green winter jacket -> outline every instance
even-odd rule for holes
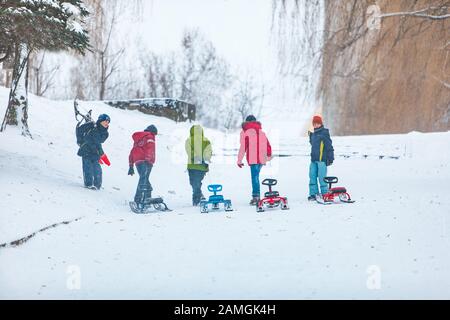
[[[188,163],[187,168],[190,170],[197,170],[206,172],[210,169],[208,163],[210,162],[212,154],[212,150],[210,141],[206,138],[204,136],[203,128],[199,125],[193,125],[190,130],[190,137],[186,140],[185,147],[188,158]]]

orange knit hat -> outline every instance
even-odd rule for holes
[[[317,115],[313,117],[312,123],[315,124],[315,123],[323,125],[323,120],[321,116],[319,115]]]

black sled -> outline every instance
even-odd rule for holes
[[[134,214],[146,214],[154,212],[168,212],[172,211],[164,202],[162,198],[153,198],[146,201],[146,203],[142,206],[138,206],[134,201],[130,201],[129,204],[130,208]]]

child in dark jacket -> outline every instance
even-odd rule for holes
[[[309,173],[310,180],[309,185],[309,195],[308,200],[315,200],[319,193],[318,180],[320,187],[320,193],[324,194],[328,193],[328,187],[324,180],[327,175],[327,167],[332,165],[334,160],[334,150],[330,136],[329,130],[323,126],[323,121],[321,116],[314,116],[313,121],[314,132],[309,132],[309,136],[311,147],[311,161]]]
[[[102,185],[102,170],[100,164],[100,159],[106,157],[102,148],[102,144],[106,141],[109,136],[108,130],[110,122],[110,117],[105,114],[101,114],[96,123],[90,123],[86,124],[88,127],[79,148],[78,155],[82,157],[83,175],[85,187],[94,190],[99,190]]]
[[[156,159],[156,136],[158,133],[157,129],[153,124],[142,132],[135,132],[132,137],[134,142],[132,149],[129,156],[129,168],[128,175],[132,176],[135,174],[134,169],[135,164],[139,175],[139,180],[134,200],[138,208],[142,209],[152,197],[151,194],[152,190],[153,190],[149,180],[149,176]]]

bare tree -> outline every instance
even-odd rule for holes
[[[205,124],[214,127],[219,127],[221,122],[221,111],[224,104],[224,94],[231,82],[231,75],[229,69],[229,65],[217,53],[215,48],[211,42],[207,40],[200,34],[198,30],[186,30],[182,40],[182,65],[178,68],[180,92],[179,96],[183,100],[193,103],[197,106],[197,116],[202,119]]]
[[[338,56],[346,53],[359,41],[369,35],[370,30],[369,19],[380,20],[397,17],[406,18],[418,18],[432,20],[445,20],[450,18],[450,0],[435,0],[427,1],[428,5],[417,10],[413,9],[399,12],[378,13],[371,17],[369,13],[370,8],[366,1],[348,0],[339,2],[319,0],[311,0],[303,2],[298,0],[273,0],[272,21],[272,29],[274,41],[278,50],[279,71],[283,75],[293,75],[304,79],[306,83],[310,83],[311,73],[317,74],[317,70],[322,67],[323,57],[325,52]],[[339,27],[333,28],[327,19],[333,19],[332,12],[338,7],[345,7],[346,16],[341,18],[341,23]],[[346,74],[334,74],[338,77],[357,77],[363,62],[347,70]],[[405,20],[401,20],[397,43],[413,28],[405,28]],[[409,1],[411,9],[417,6],[418,1]],[[383,36],[378,39],[379,43],[385,40]],[[324,13],[330,13],[325,18]],[[385,33],[393,31],[389,29]],[[426,31],[425,27],[422,32]]]
[[[235,109],[239,115],[241,121],[244,121],[247,116],[251,114],[260,115],[260,113],[264,99],[264,86],[262,86],[260,92],[256,92],[254,81],[251,76],[247,75],[245,79],[241,80],[237,80],[237,90],[234,95],[233,103]]]
[[[246,118],[248,116],[252,114],[259,118],[264,103],[265,95],[265,87],[263,83],[259,88],[250,72],[248,72],[244,75],[234,75],[233,84],[230,90],[230,97],[225,99],[224,106],[221,111],[223,115],[223,120],[220,127],[222,127],[229,130],[238,128]]]
[[[79,61],[79,65],[75,70],[72,79],[72,87],[75,92],[86,98],[104,100],[107,96],[119,83],[112,83],[113,76],[119,71],[122,58],[124,57],[125,49],[114,37],[119,19],[119,16],[123,11],[127,3],[122,0],[88,0],[86,3],[92,14],[91,18],[88,22],[88,28],[91,39],[91,49],[83,59]],[[137,8],[141,4],[141,0],[134,0],[132,4]]]
[[[276,47],[278,58],[278,69],[281,76],[291,82],[295,81],[300,98],[304,101],[314,99],[317,85],[319,80],[322,61],[322,51],[324,32],[323,28],[324,24],[325,4],[324,0],[309,0],[305,1],[297,0],[272,0],[272,32],[271,41]]]
[[[318,83],[315,92],[319,101],[323,103],[324,117],[339,134],[384,133],[388,132],[397,133],[412,130],[445,130],[450,125],[441,121],[448,112],[448,49],[448,40],[450,36],[448,25],[450,4],[450,0],[400,0],[396,1],[380,0],[375,2],[367,0],[318,1],[274,0],[274,35],[281,53],[279,57],[281,66],[301,82],[305,80]],[[324,18],[319,27],[307,28],[304,24],[310,24],[310,18],[303,13],[309,10],[323,10]],[[298,61],[308,61],[316,68],[302,68]],[[320,79],[311,76],[311,71],[321,74]],[[315,41],[319,37],[323,37],[318,47]],[[299,37],[307,41],[296,44]],[[423,116],[424,110],[428,110],[429,116]],[[289,40],[296,45],[290,46]],[[304,90],[309,88],[299,86]]]
[[[53,88],[54,84],[54,79],[61,66],[58,62],[54,63],[50,66],[46,65],[45,61],[47,51],[42,51],[31,55],[29,64],[30,80],[30,91],[38,96],[43,96],[49,89]]]
[[[150,52],[147,50],[141,50],[140,65],[144,73],[146,85],[145,93],[150,97],[173,97],[177,94],[176,71],[176,58],[171,54],[163,56]]]
[[[237,127],[249,113],[259,114],[264,100],[264,85],[259,89],[250,72],[245,75],[233,75],[228,64],[218,55],[214,46],[197,29],[185,31],[181,43],[181,52],[162,55],[158,55],[145,48],[140,48],[140,67],[144,71],[145,85],[145,92],[148,97],[166,97],[177,98],[195,104],[197,117],[207,126],[218,128],[233,129]]]
[[[108,82],[113,73],[117,71],[119,62],[125,52],[125,48],[121,48],[115,51],[112,50],[111,45],[111,37],[117,22],[117,3],[108,8],[112,11],[110,21],[107,21],[107,16],[103,7],[100,10],[100,21],[99,30],[103,30],[106,32],[106,36],[102,35],[101,39],[94,49],[94,53],[99,61],[100,72],[99,81],[99,94],[98,96],[99,100],[104,100],[107,88],[108,88]]]

